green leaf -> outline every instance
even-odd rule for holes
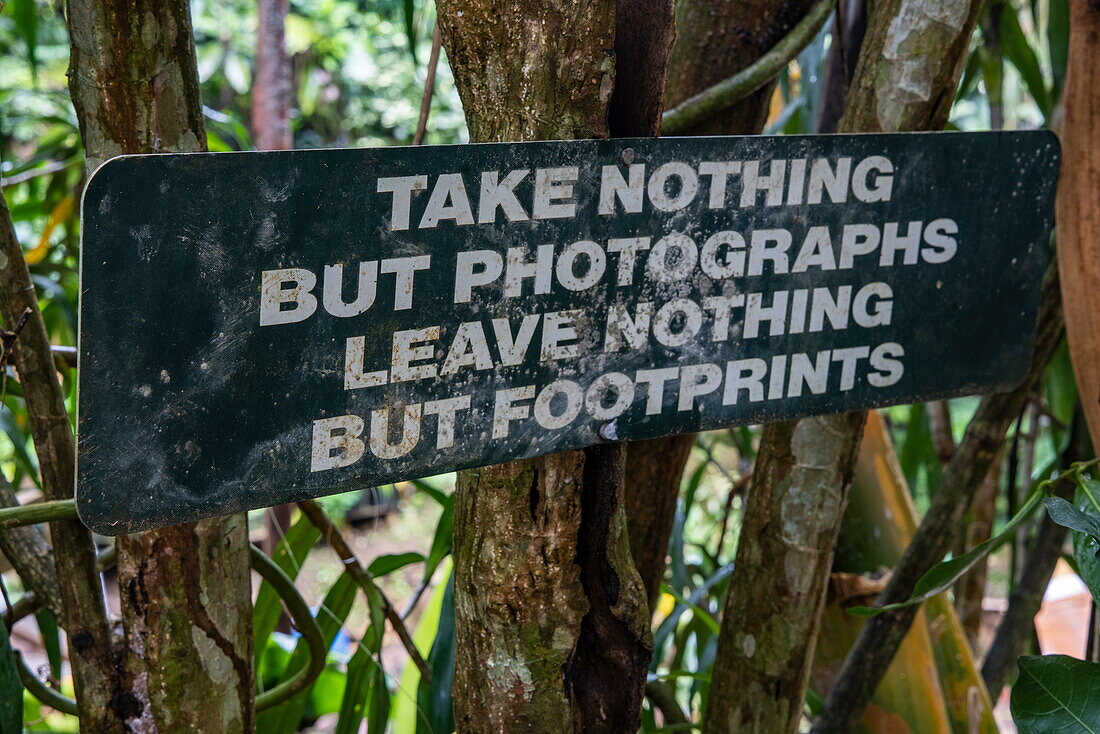
[[[43,639],[44,646],[50,666],[52,677],[56,680],[60,680],[62,676],[62,658],[58,625],[54,616],[50,611],[43,609],[35,613],[36,621]]]
[[[857,606],[847,609],[848,613],[864,617],[872,617],[886,611],[902,608],[922,603],[930,598],[951,588],[955,582],[981,559],[1012,537],[1020,523],[1030,516],[1041,500],[1043,492],[1042,488],[1037,488],[1017,513],[1006,524],[1000,533],[963,554],[946,561],[942,561],[930,569],[914,586],[913,595],[905,601],[877,607],[869,607]]]
[[[1087,512],[1080,509],[1069,502],[1059,497],[1047,497],[1042,501],[1050,517],[1054,522],[1077,532],[1086,534],[1100,540],[1100,515]]]
[[[293,523],[273,552],[272,559],[287,575],[291,580],[295,579],[312,548],[320,537],[320,533],[304,514],[300,513],[297,520]],[[282,613],[282,607],[277,594],[271,586],[264,581],[259,590],[254,607],[253,621],[254,639],[254,655],[258,667],[261,655],[266,647],[266,640],[274,630]]]
[[[1068,0],[1049,0],[1047,39],[1054,81],[1054,99],[1061,95],[1065,77],[1068,57],[1069,23]]]
[[[5,625],[0,622],[0,734],[19,734],[22,730],[22,713],[23,687],[16,666],[16,662]]]
[[[357,734],[366,712],[367,702],[371,681],[370,673],[375,664],[369,652],[363,647],[359,647],[349,662],[347,668],[347,681],[334,734]]]
[[[1045,118],[1049,116],[1050,108],[1049,95],[1038,59],[1019,24],[1017,13],[1009,6],[1001,15],[1001,42],[1005,55],[1017,70]]]
[[[403,15],[409,50],[414,65],[418,64],[416,49],[415,0],[404,0],[403,7]]]
[[[430,685],[421,680],[417,692],[417,705],[423,716],[417,719],[416,734],[447,734],[455,730],[452,697],[452,685],[454,676],[455,640],[454,578],[453,573],[448,575],[444,588],[436,636],[427,660],[432,674]]]
[[[37,57],[38,23],[36,0],[10,0],[12,5],[12,15],[17,30],[22,37],[26,46],[27,58],[32,70],[32,74],[37,81],[38,66]]]
[[[385,734],[389,720],[390,710],[390,693],[387,686],[385,673],[379,664],[375,664],[370,675],[371,681],[368,714],[368,734]]]
[[[1073,533],[1073,545],[1074,549],[1073,558],[1076,572],[1089,589],[1095,602],[1100,605],[1100,540],[1090,535],[1082,533]]]
[[[1064,655],[1026,656],[1019,658],[1019,678],[1012,688],[1011,713],[1020,734],[1100,734],[1100,664],[1084,662]]]
[[[386,575],[405,566],[426,560],[423,554],[415,552],[408,552],[404,553],[379,555],[369,564],[368,571],[373,577],[378,577]]]

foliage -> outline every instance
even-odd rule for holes
[[[362,560],[382,588],[413,568],[416,581],[403,611],[417,649],[428,662],[430,681],[414,665],[383,663],[383,649],[394,640],[378,594],[363,593],[341,568],[325,576],[315,613],[328,649],[325,670],[310,690],[261,715],[261,732],[293,732],[323,715],[333,719],[336,732],[371,731],[443,733],[454,729],[450,692],[454,661],[454,599],[449,557],[454,513],[449,477],[410,482],[403,493],[438,510],[438,521],[417,552],[383,553]],[[79,133],[66,87],[67,35],[57,0],[8,0],[0,16],[0,177],[37,288],[51,339],[56,345],[75,345],[79,286],[79,197],[86,177]],[[292,0],[286,30],[292,65],[294,145],[302,147],[408,145],[415,129],[434,23],[432,5],[411,0]],[[669,563],[653,617],[654,654],[649,681],[670,691],[682,713],[695,722],[705,708],[719,627],[716,620],[728,585],[739,527],[743,481],[754,459],[759,427],[743,427],[700,436],[684,476],[668,552]],[[1064,347],[1049,367],[1040,393],[1019,420],[1001,468],[993,539],[961,552],[929,574],[918,595],[945,590],[968,568],[1003,545],[990,588],[1007,593],[1038,503],[1073,532],[1076,565],[1093,594],[1100,601],[1100,488],[1082,475],[1076,503],[1043,496],[1055,478],[1078,398]],[[956,96],[951,125],[959,129],[1039,127],[1054,119],[1065,75],[1068,27],[1066,0],[995,1],[985,11]],[[255,55],[255,0],[192,0],[197,55],[210,150],[242,150],[251,147],[249,92]],[[1023,658],[1012,707],[1022,732],[1074,730],[1071,721],[1097,721],[1097,667],[1064,657]],[[771,134],[803,134],[815,131],[827,61],[835,36],[830,22],[779,76],[767,128]],[[885,410],[917,507],[924,507],[939,484],[942,468],[927,407],[917,404]],[[306,650],[297,637],[276,631],[283,611],[277,593],[265,582],[258,590],[254,610],[256,672],[262,689],[270,689],[305,664]],[[31,489],[40,479],[19,385],[10,382],[0,414],[0,467],[17,488]],[[467,140],[460,104],[444,56],[433,96],[427,143],[453,143]],[[325,553],[318,530],[299,515],[272,551],[276,564],[302,587],[301,570]],[[12,657],[0,625],[0,733],[11,727]],[[56,624],[43,612],[38,618],[53,677],[65,678]],[[976,399],[951,400],[949,433],[957,440],[972,415]],[[665,713],[647,702],[643,731],[670,731]],[[75,722],[55,714],[35,726],[75,730]],[[29,725],[47,712],[28,698],[23,715]],[[25,592],[15,574],[3,576],[15,601]],[[71,413],[76,399],[72,370],[63,375]],[[354,503],[353,498],[324,503],[331,513]]]
[[[1063,655],[1024,656],[1019,660],[1020,678],[1013,690],[1011,706],[1014,720],[1021,734],[1053,734],[1057,732],[1079,732],[1083,734],[1100,734],[1100,665],[1081,661]]]

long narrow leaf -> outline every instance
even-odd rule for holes
[[[312,523],[303,515],[299,515],[272,554],[272,558],[290,579],[295,579],[308,554],[320,537],[320,533]],[[282,612],[278,597],[274,590],[266,582],[261,585],[255,602],[253,615],[254,649],[257,665],[261,655],[266,646],[266,641],[275,628]]]
[[[330,589],[316,615],[326,648],[330,647],[346,620],[355,598],[358,586],[348,573],[343,573]],[[269,734],[292,734],[296,732],[309,699],[308,689],[280,705],[261,713],[257,718],[257,730]],[[304,642],[300,640],[281,678],[286,680],[295,672],[307,665],[309,652]]]

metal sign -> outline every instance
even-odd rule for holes
[[[121,157],[99,168],[84,194],[77,493],[81,518],[96,531],[113,534],[589,445],[1005,389],[1022,380],[1029,362],[1041,275],[1046,262],[1059,153],[1054,135],[1041,132],[786,137],[724,137]]]

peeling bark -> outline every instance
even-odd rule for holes
[[[637,730],[651,645],[645,592],[631,560],[622,503],[622,447],[604,446],[460,472],[456,495],[455,526],[456,673],[454,687],[456,726],[460,732],[627,732]],[[542,3],[525,0],[440,1],[439,25],[474,142],[608,137],[607,117],[614,84],[615,5],[605,0],[558,0]]]
[[[699,2],[680,3],[676,18],[676,35],[668,65],[668,81],[664,88],[666,106],[674,106],[749,65],[788,33],[812,2],[797,3],[801,12],[795,13],[780,0],[745,3],[730,3],[719,0],[703,0]],[[625,492],[632,551],[651,604],[655,601],[666,563],[667,551],[681,479],[694,442],[694,433],[679,436],[636,442],[627,445]],[[698,128],[684,134],[759,134],[766,119],[771,85],[752,95]],[[617,66],[621,74],[625,64],[621,58]]]
[[[849,132],[892,132],[942,129],[946,123],[982,3],[975,1],[943,0],[889,0],[869,5],[870,19],[839,130]]]
[[[837,532],[844,510],[864,414],[850,413],[768,425],[748,496],[735,565],[722,616],[722,623],[703,732],[797,732]]]
[[[115,701],[116,714],[143,732],[170,731],[192,728],[210,733],[253,731],[253,676],[251,668],[251,616],[247,527],[243,514],[118,538],[120,594],[124,621],[124,691]],[[71,41],[70,90],[80,124],[89,170],[121,153],[190,152],[206,149],[189,6],[185,0],[71,0],[67,17]]]

